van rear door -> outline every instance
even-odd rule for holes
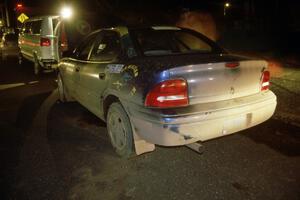
[[[54,34],[53,19],[52,17],[47,17],[43,19],[41,25],[40,44],[40,51],[41,59],[47,62],[53,62],[58,61],[57,44],[57,38]]]

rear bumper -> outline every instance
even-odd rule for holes
[[[277,104],[275,95],[270,91],[258,94],[251,96],[236,99],[213,103],[208,103],[200,105],[187,109],[189,113],[184,113],[169,115],[160,114],[138,110],[131,108],[129,112],[132,125],[138,135],[143,139],[150,143],[166,146],[172,146],[183,145],[199,141],[203,141],[227,135],[252,127],[265,121],[273,115]]]
[[[47,69],[51,70],[49,69],[53,69],[57,68],[58,64],[58,62],[56,60],[52,59],[42,59],[40,63],[43,68]]]

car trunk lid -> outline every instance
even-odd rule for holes
[[[188,84],[189,104],[203,103],[219,101],[251,95],[260,92],[261,88],[261,82],[262,72],[267,66],[267,62],[260,60],[245,60],[237,61],[236,59],[233,61],[224,61],[212,63],[212,62],[197,64],[191,64],[172,68],[168,70],[171,79],[184,78]]]

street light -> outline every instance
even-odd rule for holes
[[[73,13],[71,8],[69,7],[63,7],[61,11],[61,15],[63,19],[64,17],[66,19],[71,17]]]
[[[226,16],[226,9],[227,9],[232,5],[228,2],[227,1],[224,5],[224,16]]]

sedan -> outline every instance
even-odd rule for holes
[[[200,33],[190,30],[176,27],[155,26],[138,28],[118,27],[98,30],[86,36],[70,56],[64,58],[59,62],[58,87],[61,102],[76,100],[94,114],[107,123],[108,134],[116,153],[122,157],[128,157],[134,154],[138,155],[155,149],[155,145],[170,146],[186,145],[194,149],[201,142],[238,132],[264,122],[272,116],[276,107],[276,96],[269,89],[270,74],[267,69],[268,63],[262,60],[254,60],[249,58],[228,54],[215,43]]]

